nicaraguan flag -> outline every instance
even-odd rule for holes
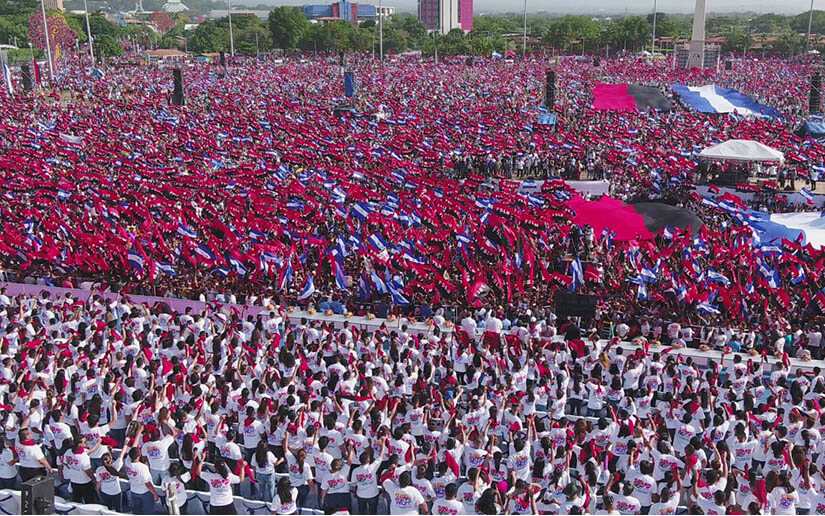
[[[304,286],[299,294],[297,298],[300,302],[312,296],[315,292],[312,276],[309,276]]]
[[[177,230],[177,234],[181,236],[194,239],[198,237],[198,233],[182,223],[180,222]]]
[[[582,267],[579,258],[576,258],[570,265],[572,281],[570,289],[571,292],[577,290],[575,289],[584,284],[584,276]]]
[[[77,145],[82,144],[83,140],[83,136],[78,136],[62,133],[60,135],[60,139],[67,143]]]
[[[706,302],[702,302],[697,305],[697,312],[707,315],[715,316],[720,315],[720,311],[713,305]]]
[[[648,300],[649,298],[648,292],[647,290],[644,282],[640,281],[638,286],[637,297],[638,300]]]
[[[369,206],[362,202],[356,202],[351,208],[350,213],[356,217],[363,222],[364,222],[372,211]]]
[[[266,234],[262,232],[255,229],[250,229],[249,232],[249,237],[253,239],[254,240],[263,240],[266,238]]]
[[[288,262],[283,272],[283,275],[280,282],[279,287],[280,291],[284,291],[290,286],[292,282],[293,270],[291,266],[291,262]]]
[[[335,274],[336,285],[338,289],[342,291],[347,289],[345,278],[343,273],[341,265],[337,262],[334,262]]]
[[[220,278],[225,278],[229,275],[230,269],[226,267],[216,267],[212,272],[213,275],[216,275],[222,277]]]
[[[383,280],[376,274],[374,270],[370,272],[371,278],[376,290],[380,294],[384,294],[388,293],[387,287]]]
[[[663,237],[667,240],[672,240],[674,236],[671,229],[669,225],[664,228],[663,233]]]
[[[369,284],[369,280],[364,272],[361,276],[359,282],[359,296],[362,301],[366,301],[370,297],[371,293],[370,285]]]
[[[127,256],[127,261],[131,267],[139,272],[143,271],[145,263],[144,258],[138,253],[132,250],[129,250]]]
[[[805,274],[804,269],[801,264],[797,264],[797,269],[795,274],[791,280],[791,284],[797,285],[804,282],[806,278]]]
[[[392,299],[393,304],[401,306],[409,305],[410,303],[408,299],[402,295],[399,291],[394,288],[390,287],[390,291]]]
[[[59,200],[66,200],[70,198],[72,194],[68,191],[62,189],[58,189],[57,198]]]
[[[213,261],[215,260],[215,256],[209,248],[203,244],[200,244],[192,250],[202,258]]]
[[[654,283],[658,281],[658,276],[657,272],[645,264],[642,268],[640,275],[641,279],[645,282],[654,282]]]
[[[803,187],[800,192],[800,193],[807,201],[812,202],[814,197],[812,196],[814,195],[811,191],[804,187]]]
[[[719,273],[712,269],[708,269],[707,274],[708,280],[716,283],[720,283],[728,286],[730,283],[729,279],[725,276]]]
[[[246,266],[242,262],[236,258],[231,255],[228,260],[229,263],[232,267],[235,272],[241,277],[245,277],[248,271]]]
[[[7,91],[10,96],[13,96],[14,92],[11,74],[10,70],[7,64],[5,62],[3,65],[3,70],[4,80]]]
[[[157,262],[157,267],[160,271],[169,276],[176,276],[176,272],[172,264],[165,262]]]
[[[374,233],[368,238],[368,245],[372,248],[379,253],[388,249],[388,245],[381,235]]]

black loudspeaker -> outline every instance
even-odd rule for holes
[[[339,56],[340,58],[340,66],[345,66],[345,56],[344,52],[340,52]]]
[[[549,69],[546,73],[545,105],[548,109],[552,110],[554,106],[555,88],[555,72]]]
[[[809,113],[817,113],[821,112],[820,106],[821,100],[821,92],[822,80],[820,72],[815,72],[811,79],[809,99]]]
[[[600,58],[598,57],[594,57],[593,60],[593,66],[595,67],[599,67],[600,65]]]
[[[173,72],[174,90],[172,95],[171,102],[174,105],[182,106],[185,105],[183,88],[182,73],[180,68],[174,68]]]
[[[587,318],[591,318],[595,316],[597,300],[597,296],[575,294],[571,294],[560,292],[555,293],[555,312],[557,316],[567,317],[574,316],[578,316]]]
[[[725,71],[732,71],[732,61],[728,60],[726,60],[725,65]]]
[[[473,63],[474,61],[472,56],[468,56],[465,62],[466,66],[473,66]]]
[[[55,514],[54,498],[55,500],[54,480],[52,477],[43,477],[37,476],[21,484],[21,497],[20,508],[21,514],[27,515],[44,514]]]
[[[226,58],[225,53],[224,51],[220,51],[220,65],[223,67],[227,66],[226,65]]]
[[[30,71],[30,68],[28,64],[25,64],[21,66],[22,81],[24,90],[33,90],[33,78]]]

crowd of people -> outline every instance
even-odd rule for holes
[[[186,106],[170,106],[171,67],[112,61],[93,75],[83,61],[67,56],[57,66],[56,88],[0,94],[0,175],[6,186],[1,196],[0,280],[93,290],[87,298],[48,294],[12,296],[0,288],[0,419],[6,431],[0,452],[0,487],[13,488],[38,474],[54,474],[66,499],[147,515],[172,505],[187,513],[187,490],[208,491],[210,513],[234,513],[236,495],[262,500],[279,515],[312,508],[368,514],[548,514],[825,513],[821,403],[825,382],[815,366],[791,372],[788,357],[823,358],[824,252],[804,240],[763,241],[750,224],[755,208],[776,206],[782,194],[773,187],[742,196],[711,186],[707,197],[695,193],[699,150],[727,138],[755,139],[782,150],[788,158],[778,173],[815,186],[825,150],[819,142],[794,135],[804,110],[810,61],[742,60],[730,71],[681,70],[668,63],[627,56],[603,62],[533,58],[519,62],[398,59],[381,65],[352,58],[347,64],[359,81],[352,114],[334,112],[344,101],[340,67],[334,59],[235,62],[230,69],[203,63],[183,65]],[[783,112],[778,120],[696,113],[677,103],[670,113],[595,111],[591,91],[599,81],[654,85],[668,95],[671,83],[734,87]],[[593,228],[569,205],[576,196],[594,197],[571,182],[583,179],[607,180],[609,196],[630,202],[657,201],[688,209],[703,221],[699,232],[669,226],[654,234],[629,234],[618,220]],[[289,317],[294,306],[329,313],[398,318],[373,332]],[[596,316],[578,321],[557,317],[552,307],[558,291],[597,296]],[[175,312],[166,304],[140,305],[129,298],[143,294],[207,301],[209,309]],[[544,70],[556,70],[555,125],[542,126]],[[720,350],[723,359],[700,366],[673,349],[687,347]],[[414,319],[428,323],[426,333],[409,330]],[[267,307],[255,316],[233,305]],[[610,323],[611,339],[598,336]]]

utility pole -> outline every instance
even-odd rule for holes
[[[227,0],[228,12],[229,31],[230,39],[230,56],[234,58],[234,44],[233,29],[231,15],[231,0]]]
[[[527,28],[527,0],[524,0],[523,17],[523,58],[526,57],[526,50]]]
[[[657,0],[654,0],[653,22],[652,25],[652,49],[651,54],[655,54],[655,45],[656,33],[657,11]]]
[[[46,45],[47,57],[49,63],[50,79],[54,82],[54,68],[50,46],[48,31],[47,20],[44,3],[44,0],[41,0],[41,10],[43,19],[44,29],[44,33]]]
[[[812,21],[813,8],[814,0],[811,0],[810,8],[809,13],[809,20],[807,33],[806,44],[806,56],[808,54],[811,35]]]
[[[378,14],[379,18],[379,57],[381,62],[383,63],[383,26],[382,5],[382,0],[379,0]]]
[[[87,0],[84,0],[85,19],[87,31],[89,47],[90,56],[93,68],[94,66],[95,60],[93,48],[93,39],[90,28],[88,8],[87,4]]]

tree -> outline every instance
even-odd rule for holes
[[[175,26],[175,23],[169,14],[162,11],[157,11],[150,14],[149,20],[155,27],[159,31],[163,34],[167,33],[170,30]]]
[[[543,38],[558,48],[567,49],[574,40],[584,41],[586,45],[594,46],[599,44],[601,37],[601,27],[599,23],[586,16],[581,16],[569,15],[553,21],[550,25],[548,31]]]
[[[620,19],[618,23],[621,27],[621,33],[625,38],[631,50],[638,48],[643,48],[645,44],[651,40],[652,34],[651,27],[643,16],[631,16]]]
[[[809,18],[809,14],[808,11],[792,17],[790,21],[790,28],[799,33],[803,33],[807,34]],[[825,34],[825,11],[819,10],[814,10],[811,22],[811,30],[813,34]]]
[[[215,22],[209,21],[200,24],[193,32],[188,41],[189,48],[196,53],[209,53],[224,50],[229,47],[229,36],[228,31],[218,26]]]
[[[723,50],[728,51],[740,51],[744,52],[744,49],[749,48],[753,46],[752,39],[749,33],[742,27],[736,27],[723,33],[726,40],[725,44],[723,46]]]
[[[772,50],[783,54],[794,55],[805,50],[805,36],[791,30],[788,30],[780,35],[771,45]]]
[[[752,32],[759,34],[775,34],[787,31],[790,27],[790,17],[771,13],[763,14],[753,19],[751,23]]]
[[[273,41],[278,48],[287,49],[295,48],[302,36],[307,30],[310,25],[303,12],[299,7],[284,7],[273,8],[268,17],[269,29],[271,33]]]
[[[28,30],[26,25],[27,17],[18,15],[12,16],[4,16],[0,17],[0,41],[6,42],[11,41],[17,41],[19,46],[25,46],[29,38]]]
[[[124,55],[125,52],[123,46],[111,35],[105,34],[100,36],[95,36],[95,48],[101,50],[104,56],[111,57],[118,57]]]
[[[377,26],[376,20],[368,19],[360,23],[360,27],[364,29],[370,29]]]

